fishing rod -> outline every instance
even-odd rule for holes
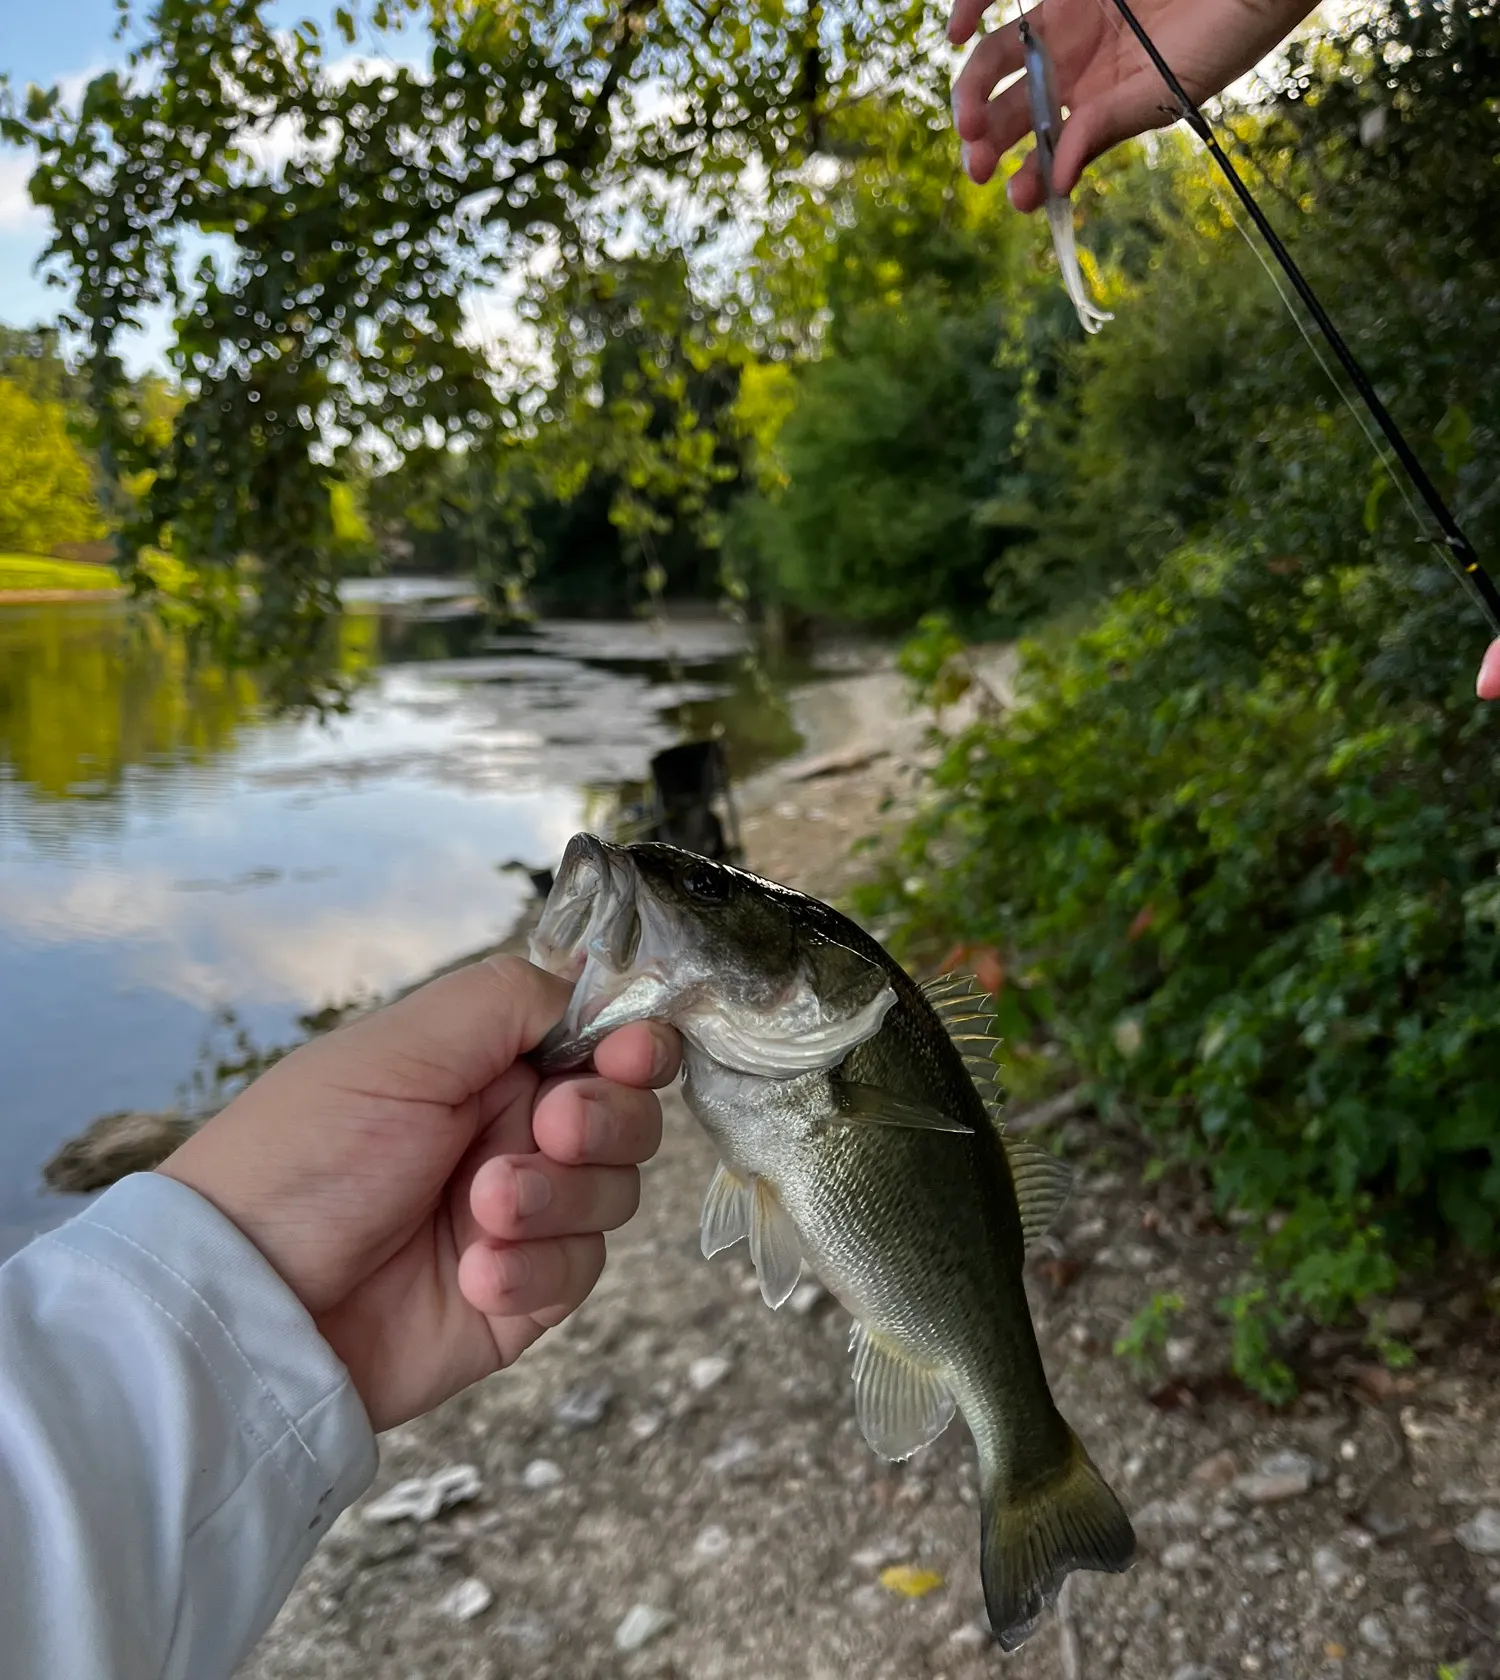
[[[1444,499],[1352,351],[1217,138],[1204,113],[1182,85],[1127,0],[1111,0],[1178,104],[1179,113],[1201,140],[1312,317],[1431,514],[1441,534],[1443,554],[1496,636],[1500,636],[1500,592]]]

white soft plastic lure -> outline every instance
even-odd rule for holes
[[[1098,308],[1090,297],[1077,257],[1071,199],[1057,192],[1054,182],[1054,157],[1063,120],[1050,58],[1044,43],[1023,16],[1019,24],[1030,107],[1040,170],[1045,190],[1046,212],[1065,288],[1085,331],[1096,334],[1112,314]]]

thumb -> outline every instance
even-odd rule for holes
[[[436,979],[376,1013],[357,1020],[326,1041],[330,1049],[365,1058],[367,1068],[377,1069],[383,1094],[393,1098],[446,1102],[453,1107],[484,1089],[541,1040],[563,1014],[572,991],[568,983],[515,956],[499,954]]]
[[[1496,639],[1486,650],[1476,684],[1476,691],[1479,698],[1485,700],[1500,699],[1500,639]]]

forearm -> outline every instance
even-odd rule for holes
[[[125,1180],[76,1220],[32,1244],[0,1269],[0,1626],[6,1637],[4,1671],[18,1680],[161,1680],[228,1676],[268,1625],[322,1533],[374,1475],[375,1445],[361,1402],[302,1306],[249,1242],[201,1197],[158,1174]]]

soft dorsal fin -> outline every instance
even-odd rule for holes
[[[1066,1164],[1036,1144],[1006,1136],[1001,1119],[1001,1100],[993,1051],[1000,1040],[994,1030],[994,999],[968,974],[944,974],[921,984],[921,991],[959,1051],[1003,1143],[1009,1161],[1025,1242],[1029,1245],[1048,1228],[1064,1204],[1071,1189],[1072,1171]]]
[[[994,1052],[999,1040],[994,1030],[994,1000],[971,976],[964,974],[946,974],[922,983],[919,988],[963,1058],[965,1066],[993,1117],[998,1118],[999,1097]]]
[[[1028,1246],[1049,1227],[1065,1203],[1071,1188],[1072,1170],[1068,1165],[1033,1142],[1002,1136],[1018,1204],[1024,1241]]]

